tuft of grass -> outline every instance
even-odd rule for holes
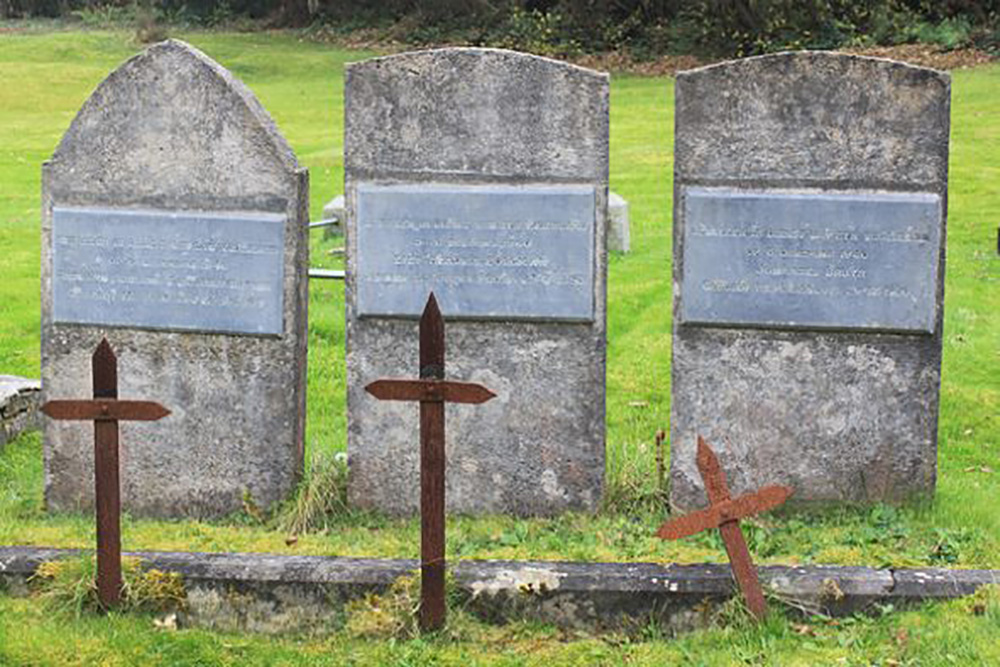
[[[982,616],[991,621],[997,626],[998,631],[1000,631],[1000,584],[993,584],[980,587],[972,596],[964,599],[965,609],[971,614],[975,616]]]
[[[347,501],[347,472],[346,455],[323,452],[315,452],[293,499],[284,505],[278,513],[275,524],[279,530],[294,535],[327,531],[338,519],[352,512]]]
[[[711,615],[710,623],[712,627],[744,632],[752,631],[759,623],[750,611],[742,595],[736,593],[716,608]],[[783,618],[784,605],[774,604],[774,598],[769,599],[768,615],[763,622],[768,623],[772,622],[779,623]]]
[[[601,512],[607,514],[623,514],[628,515],[665,513],[669,506],[669,486],[666,468],[667,455],[665,451],[667,447],[662,429],[654,435],[651,457],[645,442],[632,448],[625,445],[609,449],[607,457],[605,488],[602,497]]]
[[[96,558],[93,554],[80,557],[42,563],[28,582],[36,594],[56,611],[71,612],[78,616],[89,611],[97,611],[101,609],[96,586]],[[183,608],[186,598],[186,592],[180,574],[144,568],[140,559],[133,557],[123,557],[122,562],[123,588],[122,603],[118,611],[168,611]]]

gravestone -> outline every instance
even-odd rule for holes
[[[950,86],[948,75],[886,60],[815,52],[786,53],[725,63],[680,74],[676,81],[671,501],[682,509],[704,504],[704,493],[694,462],[698,434],[715,443],[735,494],[773,482],[793,486],[797,503],[899,501],[932,494],[935,486],[948,154]]]
[[[448,405],[447,498],[449,511],[542,514],[595,507],[600,500],[604,470],[605,307],[605,226],[608,168],[608,78],[603,74],[530,55],[494,49],[454,48],[402,54],[351,64],[346,71],[345,128],[346,257],[349,495],[354,504],[401,514],[417,510],[419,412],[411,405],[380,402],[363,393],[363,385],[377,378],[415,374],[417,320],[432,289],[447,323],[447,376],[488,386],[498,397],[483,406]]]
[[[171,416],[159,422],[121,424],[123,506],[134,515],[166,517],[221,515],[240,509],[245,496],[263,508],[285,497],[301,474],[303,455],[307,282],[308,176],[253,94],[218,64],[187,44],[172,40],[155,45],[125,63],[102,82],[82,108],[43,170],[42,275],[42,399],[90,395],[90,353],[105,335],[119,356],[119,398],[140,397],[170,406]],[[51,510],[72,510],[93,505],[92,424],[44,420],[45,498]]]
[[[627,201],[615,192],[610,191],[608,201],[607,236],[607,244],[609,250],[626,254],[630,252],[629,206]]]

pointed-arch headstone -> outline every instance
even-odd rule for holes
[[[173,406],[173,415],[160,423],[123,425],[122,477],[123,505],[132,514],[154,516],[216,516],[239,509],[247,493],[261,507],[285,497],[300,476],[303,458],[306,348],[308,175],[253,94],[220,65],[184,42],[172,40],[156,44],[122,65],[102,82],[78,113],[43,172],[42,249],[42,398],[86,394],[88,353],[104,335],[118,351],[121,365],[120,396],[138,395]],[[68,510],[92,505],[92,454],[81,425],[48,421],[45,425],[45,496],[49,509]]]

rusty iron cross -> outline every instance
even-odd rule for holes
[[[428,299],[419,323],[419,379],[379,379],[366,386],[366,391],[379,400],[420,401],[421,555],[421,587],[420,626],[425,631],[433,631],[443,626],[446,614],[445,593],[445,402],[481,404],[496,396],[493,392],[479,384],[444,380],[445,354],[444,322],[432,291]]]
[[[120,601],[122,585],[121,556],[118,421],[125,420],[154,421],[167,416],[171,412],[158,403],[147,401],[118,400],[117,359],[107,340],[103,338],[92,357],[93,400],[50,400],[40,408],[48,417],[59,420],[81,420],[94,421],[94,457],[97,542],[97,584],[99,601],[108,609]]]
[[[774,485],[731,499],[724,472],[715,453],[699,434],[696,460],[697,466],[704,481],[709,503],[708,507],[664,523],[656,534],[660,538],[674,540],[714,528],[718,528],[725,546],[733,574],[751,612],[759,620],[766,616],[766,604],[758,577],[739,523],[740,519],[778,506],[785,502],[792,493],[791,487]]]

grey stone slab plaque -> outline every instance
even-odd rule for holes
[[[58,323],[74,323],[154,329],[255,334],[278,334],[282,333],[283,289],[284,215],[240,212],[230,214],[142,210],[54,207],[53,216],[53,320]]]
[[[431,290],[449,318],[590,321],[594,316],[594,234],[596,195],[593,186],[562,185],[528,186],[411,184],[403,185],[358,184],[357,189],[357,293],[358,315],[419,317]]]
[[[934,332],[938,257],[940,247],[941,203],[939,195],[922,193],[793,193],[690,187],[682,190],[684,218],[683,275],[679,313],[680,323],[754,325],[773,327],[849,329]]]

